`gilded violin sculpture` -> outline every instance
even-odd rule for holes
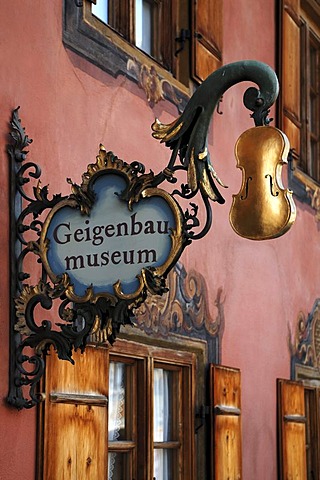
[[[173,193],[190,200],[200,193],[207,211],[206,223],[202,231],[196,234],[189,229],[186,234],[186,238],[193,240],[201,238],[209,231],[212,222],[210,200],[221,204],[225,201],[217,186],[225,187],[211,162],[207,139],[209,126],[214,112],[223,95],[231,86],[243,81],[253,81],[260,88],[250,87],[244,92],[243,103],[251,112],[255,127],[242,135],[238,141],[236,154],[239,168],[243,171],[243,182],[240,193],[234,197],[230,214],[230,221],[233,228],[240,236],[251,239],[260,240],[278,237],[285,233],[292,225],[297,215],[291,192],[283,187],[281,179],[281,170],[289,151],[289,142],[281,131],[267,126],[271,121],[268,117],[271,105],[275,102],[279,91],[278,79],[274,71],[264,63],[248,60],[226,65],[215,71],[200,85],[191,98],[180,116],[170,124],[163,124],[158,119],[152,124],[153,137],[159,140],[173,151],[167,168],[156,178],[159,183],[165,179],[174,183],[176,170],[187,170],[187,181],[181,192],[176,190]]]
[[[230,223],[235,232],[243,237],[254,240],[262,240],[276,238],[287,232],[294,222],[296,217],[296,209],[292,197],[292,192],[283,186],[281,176],[282,167],[287,161],[290,146],[287,138],[284,133],[277,129],[269,126],[261,126],[249,129],[240,136],[235,147],[235,154],[238,168],[242,169],[242,185],[238,194],[234,195],[229,217]]]

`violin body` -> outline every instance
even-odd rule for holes
[[[230,224],[237,234],[243,237],[254,240],[263,240],[279,237],[289,230],[296,218],[296,210],[291,191],[283,187],[281,176],[282,167],[287,161],[290,146],[288,140],[284,133],[274,127],[266,126],[250,128],[240,136],[235,147],[235,154],[238,168],[242,169],[242,185],[238,194],[234,195],[229,216]]]

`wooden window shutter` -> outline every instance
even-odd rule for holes
[[[301,127],[300,106],[300,80],[301,76],[300,65],[300,29],[301,25],[300,16],[300,0],[280,0],[280,7],[281,9],[280,14],[281,36],[280,34],[281,51],[280,55],[281,59],[281,74],[280,78],[281,88],[280,102],[281,102],[280,112],[282,129],[288,137],[290,142],[291,148],[294,148],[298,155],[300,152],[300,131]]]
[[[75,352],[73,356],[75,361],[74,365],[67,361],[59,359],[52,349],[46,360],[46,386],[45,391],[46,395],[44,408],[43,459],[43,479],[58,480],[100,480],[107,479],[107,440],[108,436],[107,425],[108,363],[108,350],[101,348],[95,348],[87,347],[85,353]]]
[[[241,436],[241,375],[240,370],[219,365],[210,365],[210,401],[212,409],[212,423],[211,440],[213,453],[212,478],[215,480],[240,480],[242,477],[242,459]]]
[[[222,62],[222,0],[198,0],[192,2],[193,8],[192,16],[193,20],[192,39],[193,43],[192,48],[192,76],[196,81],[201,82],[205,80],[207,76],[221,66]]]
[[[304,389],[303,385],[296,382],[285,380],[278,380],[278,425],[279,437],[278,441],[279,449],[279,476],[280,480],[286,480],[292,478],[299,480],[307,480],[306,457],[306,426]]]

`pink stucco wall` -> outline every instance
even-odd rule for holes
[[[100,142],[126,161],[138,160],[157,171],[168,163],[168,150],[150,137],[150,126],[156,116],[166,123],[177,115],[176,109],[167,102],[161,102],[154,109],[150,108],[141,89],[124,77],[113,78],[66,49],[62,43],[62,1],[36,2],[17,0],[4,3],[0,20],[1,67],[0,72],[0,180],[1,268],[0,309],[1,313],[0,358],[0,437],[2,441],[0,459],[0,480],[34,479],[35,466],[36,410],[16,412],[6,406],[8,367],[8,308],[9,286],[8,229],[8,163],[6,151],[8,125],[12,109],[20,105],[22,122],[34,142],[30,147],[29,158],[42,166],[42,183],[49,183],[51,193],[69,193],[69,185],[63,180],[69,176],[77,183],[87,164],[94,161]],[[276,377],[289,377],[288,327],[293,329],[300,310],[308,312],[319,295],[320,263],[319,229],[311,209],[299,205],[296,224],[291,231],[279,239],[260,243],[245,240],[235,235],[228,223],[228,214],[233,193],[237,193],[240,187],[241,176],[235,165],[233,150],[235,142],[241,132],[253,125],[248,112],[242,105],[242,95],[246,86],[240,85],[226,93],[222,105],[223,115],[214,118],[214,145],[211,149],[211,158],[219,175],[230,188],[225,192],[226,205],[213,205],[214,224],[207,237],[188,248],[181,259],[188,268],[196,268],[205,276],[210,293],[210,310],[214,310],[217,289],[222,288],[224,301],[225,325],[222,347],[222,364],[241,368],[242,375],[243,449],[243,477],[247,480],[276,480]],[[275,36],[274,1],[237,0],[236,11],[234,0],[224,0],[224,63],[245,59],[256,59],[275,66]]]

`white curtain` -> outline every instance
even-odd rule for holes
[[[170,408],[170,392],[169,388],[170,372],[159,368],[155,368],[154,373],[154,442],[162,442],[169,441],[171,433],[170,430],[170,419],[171,415]],[[169,451],[164,449],[154,449],[154,477],[158,480],[170,480]]]
[[[152,53],[152,17],[153,11],[151,3],[147,1],[143,0],[136,0],[135,5],[135,42],[136,46],[145,52],[151,55]]]
[[[116,441],[119,437],[120,433],[125,427],[125,410],[124,406],[125,400],[125,365],[121,363],[110,362],[109,371],[109,400],[108,409],[109,407],[108,416],[108,441]],[[114,471],[117,453],[109,453],[108,458],[108,480],[115,480]]]

